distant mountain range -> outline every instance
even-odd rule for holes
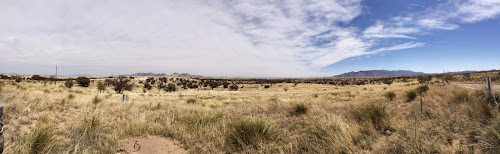
[[[402,76],[421,75],[426,75],[426,73],[421,72],[417,72],[406,70],[365,70],[367,71],[349,72],[334,76],[335,77],[383,77],[398,76]]]
[[[188,73],[173,73],[169,75],[168,75],[164,73],[154,73],[151,72],[147,73],[138,73],[127,75],[128,76],[160,76],[177,77],[202,77],[204,76],[196,75],[192,75]]]

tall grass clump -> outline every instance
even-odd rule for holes
[[[309,107],[304,104],[296,104],[296,106],[295,104],[290,112],[291,115],[295,116],[299,116],[307,113],[308,109],[308,108]]]
[[[81,136],[81,139],[84,139],[88,141],[92,141],[97,140],[100,131],[102,127],[102,119],[99,114],[95,113],[90,115],[88,114],[87,114],[82,118],[80,126],[78,131]]]
[[[452,102],[455,103],[459,103],[468,102],[470,100],[469,93],[467,91],[463,90],[464,91],[455,92],[453,95]]]
[[[240,120],[235,122],[231,124],[229,133],[226,138],[227,140],[228,148],[232,151],[243,151],[246,149],[258,149],[261,145],[274,140],[277,137],[278,133],[272,126],[263,120],[259,119],[250,119],[252,120],[246,119],[248,120]]]
[[[186,103],[191,104],[193,104],[197,102],[198,101],[194,98],[190,98],[186,100]]]
[[[51,153],[52,148],[56,145],[56,141],[54,129],[52,126],[42,122],[35,125],[35,126],[28,135],[26,139],[26,143],[28,144],[29,153],[31,154],[46,153]]]
[[[99,96],[95,96],[92,100],[92,104],[97,105],[101,100],[101,99],[97,97]]]
[[[412,90],[411,91],[407,91],[405,94],[406,98],[406,101],[409,102],[413,101],[417,96],[417,95],[416,91]]]
[[[184,123],[186,124],[189,129],[195,129],[204,127],[212,124],[217,122],[221,120],[223,116],[223,115],[219,113],[217,114],[198,114],[184,119]]]
[[[383,95],[390,101],[393,101],[396,96],[395,92],[387,92]]]
[[[479,99],[486,103],[492,104],[493,103],[495,102],[493,101],[500,102],[500,94],[493,94],[493,96],[490,96],[489,92],[487,88],[483,88],[483,89],[476,90],[474,93],[474,96]]]
[[[352,128],[346,123],[339,119],[334,117],[331,121],[319,122],[314,122],[308,125],[304,130],[304,134],[298,140],[298,146],[297,152],[300,153],[354,153],[355,147],[356,137],[357,139],[355,132],[358,130]]]
[[[387,130],[392,130],[391,124],[390,121],[390,115],[387,111],[385,105],[375,104],[369,104],[351,109],[349,112],[350,117],[359,124],[362,128],[362,133],[369,134],[367,135],[372,134],[377,131],[383,133]]]
[[[485,153],[497,154],[500,153],[500,120],[497,120],[496,123],[486,129],[486,134],[482,136],[481,140],[482,142],[482,151]]]

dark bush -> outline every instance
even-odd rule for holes
[[[86,77],[78,77],[76,80],[77,83],[82,87],[88,87],[90,84],[90,79]]]
[[[423,93],[427,92],[429,89],[428,85],[422,85],[416,88],[416,92],[420,92],[421,91]]]
[[[72,87],[74,84],[72,80],[68,80],[65,82],[65,86],[68,88],[72,88]]]
[[[178,89],[176,89],[176,85],[175,85],[171,83],[169,83],[167,87],[166,85],[165,91],[170,92],[174,92]]]
[[[144,85],[144,89],[148,90],[149,92],[152,88],[152,87],[150,83],[149,82],[145,82]]]
[[[33,75],[31,78],[31,80],[35,80],[40,81],[41,80],[45,80],[45,77],[43,77],[39,75]]]
[[[396,96],[395,92],[387,92],[383,95],[390,101],[393,101]]]
[[[239,85],[234,84],[229,87],[231,90],[237,91],[239,87],[237,86]]]
[[[387,79],[383,80],[383,83],[386,84],[390,86],[393,82],[393,80],[391,79]]]
[[[269,85],[264,85],[264,88],[269,88],[271,86]]]

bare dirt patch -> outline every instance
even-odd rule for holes
[[[136,154],[184,154],[188,152],[182,147],[180,143],[172,139],[155,136],[147,136],[145,137],[139,137],[131,138],[127,139],[122,142],[122,147],[123,147],[120,151],[120,153]]]

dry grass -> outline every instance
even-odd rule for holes
[[[112,91],[97,96],[96,81],[86,88],[79,87],[65,88],[61,82],[56,85],[23,82],[0,84],[0,103],[4,104],[5,138],[6,142],[5,153],[115,153],[121,148],[118,141],[135,136],[154,135],[172,138],[181,142],[190,153],[388,153],[498,153],[498,111],[484,100],[479,92],[450,85],[442,86],[428,85],[428,91],[423,98],[422,113],[420,107],[420,101],[409,101],[405,92],[414,90],[420,86],[416,81],[409,83],[394,83],[390,86],[383,85],[339,86],[312,84],[276,84],[267,89],[257,85],[246,85],[237,91],[219,88],[181,89],[176,92],[169,93],[156,91],[144,93],[141,88],[136,88],[132,91],[126,91],[127,101],[123,103],[121,94],[116,94]],[[395,97],[390,102],[385,96],[387,92],[394,92]],[[139,78],[132,81],[137,84]],[[419,97],[415,92],[414,98]],[[290,89],[285,92],[284,87]]]

